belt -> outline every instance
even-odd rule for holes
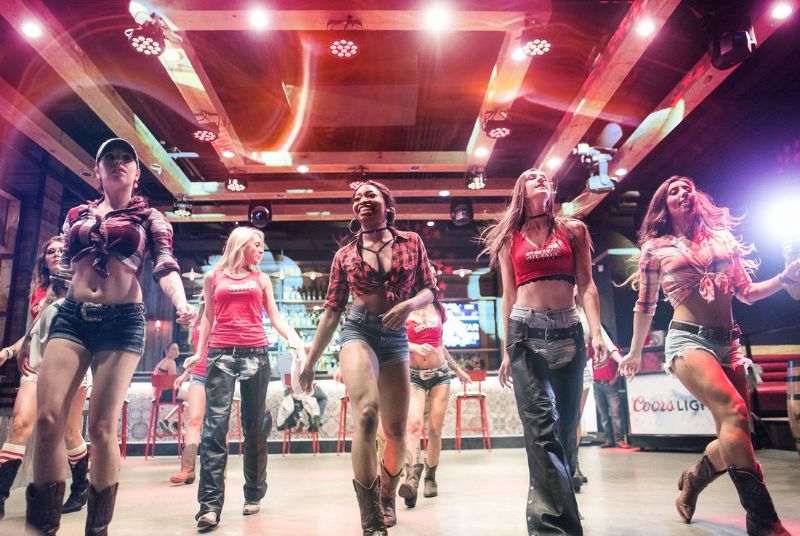
[[[144,303],[108,304],[99,304],[88,302],[77,302],[73,301],[74,307],[76,307],[80,316],[84,321],[91,322],[97,322],[110,319],[138,316],[146,313],[146,309]]]
[[[434,369],[411,369],[413,373],[417,374],[421,380],[426,381],[435,378],[442,377],[446,375],[449,376],[450,374],[449,368],[445,366]]]
[[[223,355],[230,355],[234,357],[244,357],[258,355],[268,355],[268,348],[265,346],[254,347],[240,346],[232,346],[234,347],[212,348],[211,349],[219,351],[223,353]]]
[[[739,339],[742,333],[740,327],[736,324],[732,329],[720,328],[710,328],[674,320],[669,323],[669,328],[694,334],[711,341],[723,344],[728,344]]]
[[[581,324],[577,324],[566,328],[539,328],[531,327],[526,325],[527,331],[526,337],[529,339],[536,339],[548,341],[571,339],[582,336],[582,328]]]

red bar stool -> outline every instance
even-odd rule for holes
[[[243,437],[241,417],[241,398],[234,396],[232,403],[231,417],[235,425],[235,428],[229,426],[229,431],[227,437],[227,442],[230,443],[231,439],[236,438],[239,444],[238,447],[238,454],[241,456],[243,452]]]
[[[282,456],[285,456],[291,452],[291,441],[293,436],[301,437],[304,436],[311,438],[312,446],[312,454],[315,455],[319,453],[320,449],[319,444],[318,431],[292,432],[288,427],[284,429],[284,434],[282,448]],[[289,389],[289,393],[293,395],[293,390],[291,384],[291,374],[284,374],[284,385]]]
[[[126,398],[123,403],[121,415],[121,420],[120,429],[118,435],[118,441],[120,445],[120,453],[123,458],[127,458],[127,444],[128,422],[128,416],[129,400]]]
[[[151,402],[151,408],[149,425],[145,451],[145,460],[150,454],[155,455],[155,449],[156,441],[160,438],[177,438],[177,445],[178,455],[181,455],[183,438],[182,433],[182,422],[183,402],[177,399],[177,392],[173,385],[178,375],[156,374],[151,374],[151,381],[154,391],[154,397]],[[161,407],[170,407],[177,406],[178,424],[177,433],[159,433],[158,426],[159,415]],[[161,402],[161,396],[164,391],[172,388],[172,401]]]
[[[348,433],[352,433],[352,430],[347,430],[347,412],[349,405],[349,395],[345,392],[340,398],[340,402],[339,419],[337,437],[337,447],[336,451],[338,456],[341,452],[346,452],[346,441]]]
[[[482,435],[483,448],[491,450],[491,443],[486,405],[486,396],[482,391],[482,384],[486,377],[486,370],[468,370],[466,372],[474,384],[477,384],[478,392],[468,392],[466,383],[463,387],[463,392],[458,394],[456,398],[456,448],[460,453],[461,445],[462,432],[467,431],[480,431]],[[479,402],[481,418],[481,426],[477,427],[466,427],[462,426],[462,407],[463,401],[474,400]]]

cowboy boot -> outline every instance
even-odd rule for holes
[[[118,482],[99,492],[96,491],[93,485],[89,487],[88,510],[85,531],[85,536],[107,536],[108,532],[108,526],[112,519],[118,487]]]
[[[381,462],[380,489],[380,503],[383,513],[384,520],[387,527],[391,527],[397,524],[397,519],[395,505],[396,493],[402,471],[401,469],[395,476],[390,475],[385,466]]]
[[[88,476],[89,457],[88,453],[73,465],[70,465],[72,480],[70,487],[70,494],[67,500],[62,507],[62,513],[68,513],[80,511],[87,502],[88,498],[89,483]]]
[[[438,485],[435,478],[435,474],[438,466],[438,464],[434,466],[428,466],[426,461],[425,465],[426,473],[424,479],[424,488],[423,493],[424,497],[429,498],[438,496]]]
[[[742,505],[746,511],[746,527],[748,536],[791,536],[781,523],[775,510],[773,502],[764,482],[763,475],[760,464],[756,463],[756,472],[731,465],[728,469],[729,474],[736,488]]]
[[[196,456],[198,448],[198,444],[189,444],[183,449],[181,457],[181,471],[177,474],[170,477],[170,481],[174,484],[192,484],[195,479]]]
[[[353,485],[356,493],[360,511],[362,531],[362,536],[388,536],[388,533],[381,510],[379,494],[380,481],[377,476],[369,487],[365,487],[357,480],[353,478]]]
[[[0,520],[3,519],[5,511],[4,507],[6,499],[9,497],[11,488],[22,462],[21,458],[7,461],[0,466]]]
[[[399,486],[398,495],[404,499],[405,505],[409,508],[413,508],[417,501],[419,481],[423,470],[423,464],[414,464],[416,465],[405,464],[405,470],[406,480]]]
[[[697,499],[701,491],[726,471],[716,471],[709,459],[705,454],[701,459],[694,465],[683,472],[678,482],[678,488],[680,492],[675,502],[679,515],[683,518],[686,523],[690,523],[695,511]]]
[[[26,526],[34,528],[46,536],[55,535],[59,529],[60,523],[61,511],[65,489],[65,481],[48,483],[38,490],[31,484],[27,487],[26,494],[27,503],[26,514]]]

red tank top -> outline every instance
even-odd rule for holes
[[[511,255],[516,285],[518,287],[527,283],[544,279],[561,279],[573,283],[575,282],[574,258],[569,238],[564,231],[557,227],[541,247],[537,247],[524,238],[519,232],[515,232],[512,240]]]
[[[405,326],[409,342],[416,344],[429,344],[434,347],[440,347],[442,343],[443,325],[447,318],[442,310],[440,316],[440,321],[436,322],[435,317],[432,321],[424,323],[420,323],[413,320],[406,321]]]
[[[49,286],[44,286],[42,287],[37,287],[32,294],[30,298],[30,308],[31,322],[33,322],[38,316],[41,311],[40,305],[43,299],[46,297]]]
[[[256,271],[252,272],[246,277],[238,279],[228,276],[221,270],[214,270],[213,290],[215,313],[215,318],[208,346],[215,348],[222,348],[236,346],[257,347],[269,345],[263,324],[262,315],[263,292],[260,282],[260,272]]]

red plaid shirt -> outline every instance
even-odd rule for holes
[[[145,198],[135,196],[125,208],[108,212],[104,217],[97,214],[97,207],[103,198],[72,208],[68,213],[62,229],[66,241],[58,272],[60,276],[66,278],[70,277],[73,264],[89,254],[94,257],[92,268],[103,277],[108,277],[108,258],[112,255],[138,275],[148,253],[154,261],[153,277],[156,281],[171,272],[179,272],[179,266],[173,254],[173,231],[171,225],[158,210],[149,207]]]
[[[347,303],[348,297],[351,291],[354,298],[381,289],[389,302],[399,302],[412,297],[412,293],[426,288],[437,294],[438,290],[429,266],[427,254],[421,238],[415,232],[406,232],[390,229],[395,238],[392,248],[392,264],[386,280],[380,279],[376,270],[363,260],[360,250],[360,239],[354,240],[337,251],[332,264],[328,290],[324,307],[339,311],[343,311]]]

